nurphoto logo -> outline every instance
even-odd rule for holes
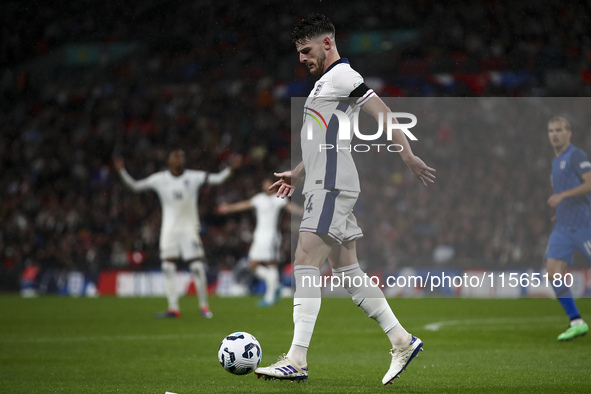
[[[379,139],[382,135],[384,131],[384,114],[379,112],[378,123],[378,130],[373,134],[362,134],[359,129],[359,113],[353,115],[353,128],[347,114],[339,110],[334,110],[329,118],[332,123],[332,116],[336,116],[338,127],[337,135],[339,140],[344,140],[348,141],[352,140],[351,129],[356,137],[364,141],[374,141]],[[393,130],[401,130],[410,140],[417,141],[417,137],[409,130],[417,124],[417,120],[416,116],[410,113],[400,112],[388,112],[386,115],[386,137],[391,142]],[[323,143],[319,144],[319,151],[335,150],[346,150],[358,152],[368,152],[374,149],[379,153],[382,147],[389,152],[402,152],[403,146],[396,144],[385,144],[381,143],[363,144],[359,144],[344,146],[340,146],[336,143]],[[314,139],[313,134],[314,122],[318,125],[321,131],[329,132],[329,124],[321,113],[309,107],[304,107],[304,111],[306,126],[306,137],[309,141]],[[410,119],[410,123],[398,123],[398,119]]]

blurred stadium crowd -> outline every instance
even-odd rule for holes
[[[246,199],[258,192],[262,178],[290,167],[290,97],[307,96],[314,81],[299,64],[289,36],[294,21],[312,11],[326,12],[336,26],[340,51],[382,96],[589,96],[591,92],[591,2],[463,1],[446,3],[427,1],[385,3],[372,0],[331,8],[315,3],[200,1],[121,1],[111,4],[85,0],[73,3],[61,1],[50,4],[9,1],[2,5],[0,52],[0,215],[0,290],[14,289],[25,266],[35,265],[44,270],[75,269],[94,272],[110,268],[156,268],[160,209],[154,193],[135,194],[124,188],[110,166],[113,155],[124,156],[129,171],[137,180],[163,168],[168,151],[179,146],[187,150],[187,167],[217,172],[231,153],[244,154],[245,164],[225,185],[202,190],[200,201],[205,246],[212,268],[231,266],[247,252],[254,218],[246,213],[223,218],[214,214],[216,204]],[[544,134],[545,118],[536,132],[531,132],[531,120],[516,112],[510,116],[498,115],[475,130],[462,122],[451,125],[433,119],[415,151],[438,171],[438,185],[425,189],[415,183],[399,159],[381,158],[378,166],[359,164],[362,180],[378,176],[383,182],[366,184],[356,212],[366,235],[360,255],[378,256],[373,268],[412,265],[452,264],[475,267],[540,266],[553,214],[544,202],[551,193],[549,174],[552,151]],[[575,119],[575,143],[591,153],[590,119]],[[130,44],[124,52],[108,52],[118,44]],[[289,237],[285,237],[285,261],[289,260]],[[286,234],[291,226],[286,216],[281,225]]]

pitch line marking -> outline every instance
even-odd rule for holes
[[[183,339],[195,338],[204,335],[194,334],[184,334],[180,335],[165,334],[161,335],[114,335],[110,336],[106,335],[102,336],[86,336],[64,337],[53,337],[9,338],[3,338],[0,343],[8,343],[29,342],[36,343],[59,342],[81,342],[104,341],[126,341],[149,340],[160,340]]]
[[[424,325],[423,329],[430,331],[439,331],[442,327],[461,326],[470,326],[487,325],[494,326],[511,324],[526,323],[533,321],[531,320],[540,321],[560,321],[559,317],[549,316],[544,317],[520,318],[500,318],[478,319],[452,320],[436,322]]]

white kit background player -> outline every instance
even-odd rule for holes
[[[280,179],[273,185],[279,197],[291,196],[295,188],[305,178],[303,190],[306,200],[294,262],[295,291],[293,312],[294,332],[292,343],[288,353],[273,365],[256,368],[255,374],[266,379],[306,380],[308,376],[307,354],[321,302],[321,289],[312,283],[321,283],[319,270],[328,258],[334,274],[339,277],[355,303],[385,331],[392,345],[390,366],[382,380],[383,384],[391,383],[406,367],[422,348],[422,341],[407,332],[393,313],[381,290],[372,286],[359,286],[367,276],[359,267],[356,251],[356,239],[363,235],[352,212],[360,190],[359,177],[352,157],[348,149],[351,141],[337,139],[339,122],[334,110],[345,112],[353,126],[353,117],[362,108],[379,122],[379,113],[383,115],[383,128],[387,131],[386,114],[391,111],[378,96],[365,85],[362,76],[351,68],[347,59],[341,59],[336,47],[334,27],[325,15],[311,14],[294,27],[292,37],[301,60],[312,74],[320,77],[306,101],[304,111],[305,121],[301,131],[302,161],[294,170],[275,174]],[[414,154],[402,130],[393,130],[392,142],[403,147],[400,156],[416,178],[426,185],[434,180],[433,170]],[[319,149],[320,144],[338,146],[342,149]],[[312,140],[308,139],[308,121],[313,127]]]
[[[255,195],[251,199],[229,204],[221,204],[218,208],[218,213],[227,214],[254,209],[256,217],[256,225],[253,235],[253,240],[248,255],[250,268],[257,278],[261,279],[265,284],[265,296],[258,304],[262,307],[273,306],[279,298],[280,282],[280,275],[278,269],[279,250],[281,245],[281,233],[279,227],[280,214],[284,209],[290,213],[295,209],[301,216],[301,212],[285,199],[278,199],[270,188],[273,183],[269,178],[262,181],[262,192]]]
[[[167,311],[155,315],[160,318],[169,317],[173,318],[180,317],[179,296],[177,287],[176,264],[181,258],[187,263],[193,275],[199,299],[201,314],[208,319],[213,316],[208,304],[206,269],[204,260],[205,256],[202,243],[199,235],[200,225],[198,214],[198,197],[200,188],[205,185],[218,185],[224,182],[231,174],[231,169],[227,168],[219,173],[212,174],[202,171],[185,169],[185,152],[181,150],[174,150],[169,153],[168,160],[168,170],[157,172],[142,180],[136,180],[124,169],[124,160],[120,158],[114,158],[114,166],[127,186],[136,192],[152,190],[158,194],[162,209],[162,221],[159,241],[161,265],[165,278],[165,290],[167,295],[168,307]],[[236,167],[240,164],[235,161],[232,167]]]

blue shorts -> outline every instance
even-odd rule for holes
[[[584,228],[570,230],[568,229],[554,229],[550,236],[548,243],[548,247],[546,252],[545,259],[553,258],[565,261],[572,266],[573,262],[574,251],[579,250],[591,263],[591,227],[582,227]]]

